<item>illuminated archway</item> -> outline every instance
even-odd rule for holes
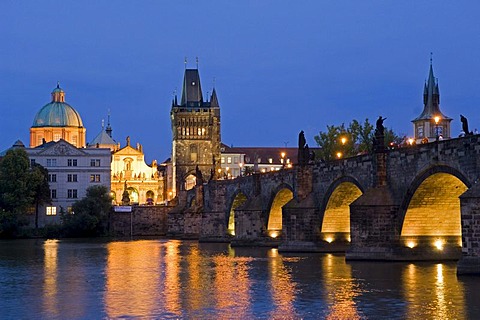
[[[195,175],[191,174],[189,174],[185,179],[185,190],[189,190],[193,188],[196,184],[196,179]]]
[[[138,203],[139,199],[139,195],[138,190],[133,187],[128,187],[127,190],[130,199],[130,203]]]
[[[331,242],[341,234],[344,234],[345,239],[349,239],[350,229],[350,204],[362,195],[362,191],[353,182],[342,182],[334,189],[329,198],[325,210],[321,230],[322,236],[327,242]]]
[[[459,196],[468,189],[464,182],[450,173],[438,172],[429,176],[422,181],[415,190],[409,201],[403,220],[401,231],[401,236],[407,246],[412,247],[416,246],[420,240],[428,241],[441,250],[446,241],[455,241],[457,245],[461,244],[461,217]]]
[[[155,201],[155,196],[153,191],[152,190],[148,190],[146,193],[146,203],[150,205],[153,205]]]
[[[277,236],[282,229],[282,207],[286,204],[293,199],[293,192],[287,188],[282,188],[277,192],[273,201],[270,209],[268,218],[267,231],[270,236],[274,238]]]
[[[234,210],[245,203],[247,199],[246,195],[240,192],[235,197],[232,203],[232,205],[229,214],[228,224],[228,228],[227,232],[231,235],[235,235],[235,225],[234,214]]]

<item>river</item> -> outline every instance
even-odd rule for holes
[[[55,240],[22,240],[0,241],[0,319],[480,319],[480,277],[456,277],[456,263],[360,262],[346,262],[343,255],[321,254],[280,254],[276,249],[262,248],[232,248],[227,244],[208,244],[189,241],[156,239],[124,241]]]

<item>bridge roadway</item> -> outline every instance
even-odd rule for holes
[[[379,260],[429,260],[460,259],[458,273],[480,273],[480,187],[477,183],[480,176],[480,135],[465,137],[418,145],[328,162],[318,162],[270,173],[256,174],[231,180],[211,181],[192,190],[178,194],[178,206],[169,214],[169,231],[171,235],[198,238],[202,241],[231,241],[233,245],[278,245],[281,251],[310,251],[321,252],[346,251],[346,259]]]

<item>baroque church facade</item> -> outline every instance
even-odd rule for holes
[[[220,109],[215,88],[213,90],[209,100],[204,100],[200,80],[199,73],[198,69],[185,69],[181,99],[179,104],[176,95],[172,102],[170,114],[171,118],[172,140],[172,180],[171,192],[175,195],[178,190],[189,190],[196,184],[196,177],[201,174],[204,181],[216,178],[221,170],[220,157],[221,140],[220,131]]]

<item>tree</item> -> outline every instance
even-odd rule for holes
[[[100,185],[89,187],[86,192],[86,196],[73,204],[73,214],[64,215],[64,230],[66,236],[93,236],[104,235],[107,233],[108,221],[108,216],[111,209],[111,198],[106,187]]]
[[[48,180],[48,170],[42,166],[38,164],[33,164],[30,173],[30,178],[28,181],[28,188],[32,194],[33,200],[35,207],[35,228],[38,228],[38,223],[39,209],[40,205],[45,204],[51,204],[51,195]]]
[[[10,149],[0,163],[0,208],[11,213],[25,213],[29,206],[31,206],[33,202],[32,194],[29,189],[29,183],[28,181],[30,177],[29,168],[30,168],[28,155],[26,154],[25,149]]]
[[[374,127],[369,121],[367,117],[362,125],[358,120],[353,120],[346,128],[344,123],[339,126],[327,126],[327,131],[325,132],[320,131],[318,135],[314,137],[315,140],[320,149],[317,153],[318,158],[328,161],[339,157],[349,157],[361,154],[373,152]],[[390,129],[385,130],[385,141],[388,146],[392,142],[398,143],[398,141],[402,139],[397,135]]]

